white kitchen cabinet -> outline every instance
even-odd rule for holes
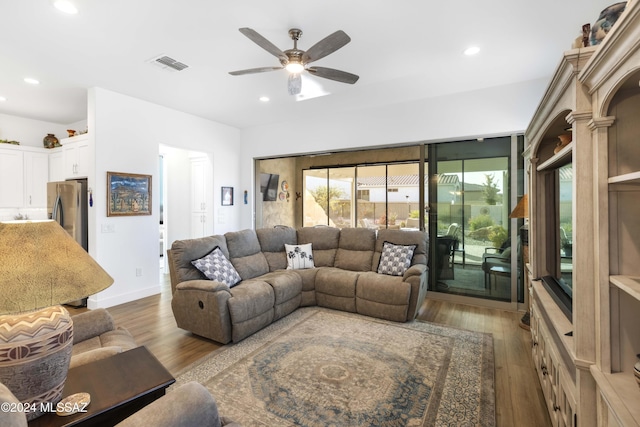
[[[23,206],[24,200],[24,166],[23,161],[24,157],[23,152],[18,146],[11,146],[9,147],[0,147],[0,208],[19,208]]]
[[[46,184],[49,178],[48,150],[32,147],[12,146],[0,147],[0,207],[17,209],[28,208],[46,208]]]
[[[51,149],[49,153],[49,181],[61,181],[66,179],[65,168],[65,160],[63,148],[59,148]]]
[[[46,152],[40,152],[24,151],[24,206],[28,208],[45,208],[47,203],[47,183],[49,179],[49,154]]]
[[[89,143],[87,134],[81,135],[61,140],[64,156],[64,167],[65,179],[84,178],[88,176],[89,172],[89,167],[91,156]]]

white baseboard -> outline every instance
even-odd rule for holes
[[[154,286],[137,290],[133,292],[118,295],[106,298],[104,297],[100,298],[96,295],[90,296],[87,301],[87,306],[89,309],[106,308],[126,303],[150,296],[160,294],[161,290],[161,285],[156,285]]]

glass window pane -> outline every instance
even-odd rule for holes
[[[387,221],[387,227],[396,229],[405,228],[419,228],[419,200],[420,190],[419,167],[418,163],[410,163],[406,164],[396,164],[387,166],[387,208],[388,214]]]
[[[329,207],[327,195],[328,173],[328,169],[312,169],[303,171],[303,188],[304,192],[303,203],[303,226],[329,225],[328,217]]]
[[[379,228],[380,217],[386,214],[386,188],[385,184],[386,166],[381,165],[379,166],[361,166],[357,167],[357,182],[356,186],[357,204],[357,226],[362,227],[375,229]]]
[[[328,189],[329,209],[329,225],[340,228],[347,228],[352,227],[354,222],[351,216],[356,214],[352,210],[352,204],[354,189],[355,171],[355,167],[349,167],[345,168],[333,168],[329,169],[329,185]]]

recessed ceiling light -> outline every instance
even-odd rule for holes
[[[270,98],[266,96],[261,96],[259,99],[260,101],[265,103],[270,101]]]
[[[69,14],[77,14],[78,10],[72,2],[68,0],[54,0],[53,3],[54,7],[63,12]]]
[[[38,80],[33,78],[27,77],[28,78],[24,78],[24,80],[25,82],[30,84],[37,85],[40,83]]]
[[[7,101],[7,98],[3,96],[0,96],[0,102],[4,102]]]
[[[470,56],[477,54],[480,50],[479,47],[475,46],[469,46],[464,52],[465,55]]]

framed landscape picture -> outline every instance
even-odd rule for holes
[[[122,216],[151,215],[152,211],[152,176],[148,175],[114,172],[107,172],[107,216]]]

